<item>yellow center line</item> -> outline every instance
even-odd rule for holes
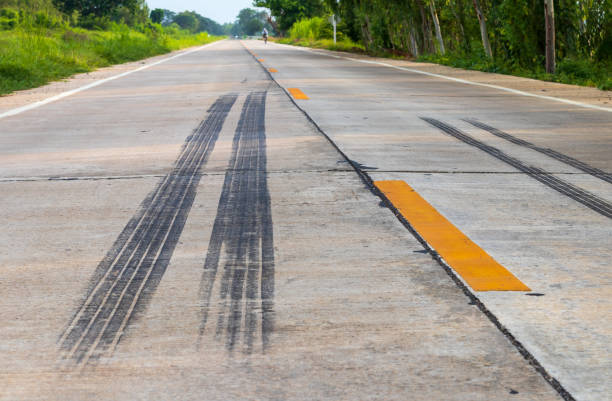
[[[435,251],[476,291],[530,291],[530,289],[505,268],[501,265],[451,223],[404,181],[376,181],[375,184],[378,189],[383,192],[404,217]]]
[[[278,72],[278,70],[274,68],[269,68],[269,72],[274,73]]]
[[[299,89],[297,88],[288,88],[287,90],[289,91],[292,96],[296,99],[299,99],[306,100],[310,98]]]

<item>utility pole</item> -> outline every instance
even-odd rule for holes
[[[336,41],[337,35],[337,22],[335,14],[332,14],[331,18],[330,16],[330,22],[332,23],[333,29],[333,43],[336,44],[337,40]]]
[[[554,0],[544,0],[545,18],[546,42],[546,72],[550,74],[555,74],[556,65],[555,54],[556,54],[555,47],[555,33],[554,10]]]

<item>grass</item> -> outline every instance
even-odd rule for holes
[[[278,43],[306,47],[325,49],[335,51],[341,51],[357,53],[364,53],[365,51],[363,45],[355,43],[348,39],[344,39],[334,44],[332,39],[304,39],[282,38],[270,38],[271,41]]]
[[[612,67],[609,62],[601,62],[597,63],[586,60],[581,60],[568,58],[557,62],[556,74],[547,74],[542,67],[538,68],[530,69],[513,66],[487,59],[484,54],[468,56],[461,54],[448,53],[445,55],[425,55],[418,58],[417,61],[425,61],[459,68],[504,74],[509,75],[518,76],[546,81],[585,86],[596,87],[602,90],[612,90]]]
[[[203,33],[195,35],[175,28],[165,28],[151,24],[140,32],[121,24],[113,24],[105,31],[80,29],[63,25],[50,27],[27,24],[14,27],[0,32],[0,96],[16,91],[41,86],[49,82],[65,78],[78,73],[87,72],[110,65],[143,59],[187,47],[209,43],[221,38]]]

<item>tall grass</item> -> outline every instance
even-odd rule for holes
[[[7,94],[13,91],[35,87],[82,72],[88,72],[100,67],[146,58],[186,47],[204,44],[220,39],[204,33],[195,35],[173,27],[165,28],[155,24],[150,24],[133,29],[123,24],[109,23],[107,30],[90,30],[73,27],[59,17],[44,13],[31,14],[17,13],[17,20],[14,14],[5,9],[0,12],[0,89],[0,95]],[[9,19],[17,22],[10,23]]]
[[[363,45],[351,41],[340,32],[337,32],[337,43],[333,44],[333,29],[330,23],[326,18],[320,17],[316,17],[308,19],[303,19],[295,23],[289,31],[289,36],[286,38],[275,38],[273,40],[279,43],[318,48],[322,48],[330,50],[341,51],[356,51],[360,52],[364,51]]]

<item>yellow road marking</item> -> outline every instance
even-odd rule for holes
[[[414,228],[475,291],[530,291],[530,289],[471,240],[452,224],[405,182],[401,181],[375,181],[376,188],[380,189]]]
[[[269,68],[269,72],[274,73],[278,72],[278,70],[274,68]]]
[[[296,88],[289,88],[287,89],[295,99],[300,99],[305,100],[309,99],[309,97],[303,93],[300,89]]]

